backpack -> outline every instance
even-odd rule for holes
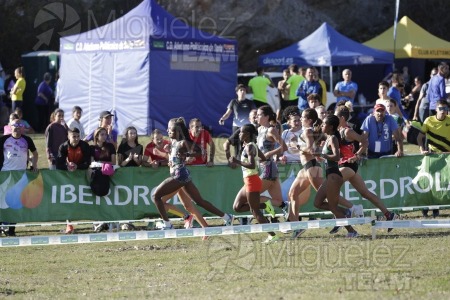
[[[110,187],[110,176],[106,175],[103,174],[102,169],[103,168],[92,168],[91,176],[89,181],[91,189],[94,194],[98,196],[105,196],[108,194]]]

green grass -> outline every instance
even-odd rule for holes
[[[66,299],[104,299],[108,298],[121,299],[257,299],[450,299],[450,284],[448,245],[450,241],[449,230],[395,229],[390,235],[383,230],[378,230],[377,240],[371,241],[370,225],[356,226],[362,237],[350,240],[346,239],[343,231],[333,236],[324,229],[310,229],[297,240],[291,240],[287,234],[281,242],[271,245],[262,245],[265,234],[239,235],[211,237],[206,243],[197,238],[50,246],[38,246],[1,249],[0,264],[0,298],[37,299],[61,298]]]

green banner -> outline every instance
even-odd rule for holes
[[[99,197],[92,194],[85,171],[70,172],[42,170],[38,173],[15,171],[0,172],[0,221],[13,222],[38,222],[72,220],[127,220],[138,219],[157,215],[157,210],[151,199],[152,194],[157,186],[169,175],[168,168],[137,168],[119,168],[112,177],[110,193],[104,197]],[[359,172],[364,179],[368,188],[379,196],[386,206],[392,208],[450,204],[450,154],[425,156],[409,156],[401,158],[388,158],[368,160],[360,167]],[[225,212],[232,213],[232,204],[237,193],[243,184],[241,168],[231,169],[226,166],[215,166],[211,168],[200,166],[191,166],[190,168],[194,182],[204,198]],[[301,167],[297,164],[279,165],[280,177],[284,200],[294,179]],[[341,194],[347,199],[368,208],[373,208],[372,204],[357,193],[347,181],[341,189]],[[316,211],[312,204],[315,193],[313,191],[309,201],[300,211],[311,212]],[[172,204],[181,205],[176,196],[170,200]]]

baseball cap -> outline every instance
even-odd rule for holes
[[[386,109],[384,105],[382,104],[377,104],[374,106],[374,110],[376,111],[381,110],[385,111]]]
[[[114,116],[111,112],[107,111],[102,111],[100,114],[100,119],[110,116]]]

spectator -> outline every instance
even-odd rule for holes
[[[320,101],[320,97],[321,98],[319,94],[314,93],[312,94],[311,94],[307,97],[309,108],[313,108],[314,109],[319,106],[322,105]]]
[[[414,121],[419,121],[423,123],[425,119],[425,111],[429,111],[429,103],[427,97],[427,92],[431,78],[435,75],[437,74],[437,68],[433,68],[431,71],[430,76],[430,80],[422,85],[419,96],[416,103],[413,118]]]
[[[215,149],[215,145],[213,140],[209,132],[203,129],[200,119],[195,118],[190,120],[189,125],[190,130],[189,131],[190,139],[192,139],[195,144],[199,145],[202,151],[202,155],[197,157],[190,157],[187,160],[188,164],[195,165],[204,164],[208,167],[212,167],[214,164]],[[208,152],[207,150],[208,144],[210,149],[209,152],[209,161],[208,158]]]
[[[90,151],[89,144],[81,139],[81,135],[77,127],[73,129],[68,129],[68,140],[61,144],[59,148],[58,153],[56,160],[56,169],[61,170],[67,170],[72,172],[76,170],[87,170],[91,162],[90,157]]]
[[[426,118],[422,126],[421,131],[418,136],[417,140],[421,153],[425,155],[432,153],[437,153],[450,152],[450,117],[448,114],[448,103],[444,100],[439,100],[436,105],[436,115],[432,116]],[[433,212],[433,217],[439,216],[439,210],[435,209]],[[424,209],[422,212],[425,218],[428,214],[428,209]],[[428,147],[424,142],[424,138],[426,135]]]
[[[56,166],[56,159],[58,155],[58,152],[60,145],[67,141],[68,135],[67,127],[64,122],[64,111],[61,109],[56,109],[54,113],[56,119],[50,124],[49,124],[45,131],[46,143],[46,148],[47,158],[50,170],[55,170]]]
[[[20,120],[17,114],[15,113],[11,113],[9,117],[9,122],[8,124],[4,126],[3,134],[5,135],[10,134],[12,133],[12,129],[11,125],[13,120],[19,119]]]
[[[223,146],[228,164],[229,168],[230,167],[234,169],[238,166],[235,164],[230,163],[230,147],[231,145],[235,147],[238,142],[240,144],[238,149],[242,150],[241,145],[242,147],[242,145],[239,138],[240,129],[236,130],[238,131],[233,132],[233,134],[224,142]],[[258,127],[257,118],[257,109],[254,109],[250,111],[248,118],[249,123],[253,125],[257,128]],[[240,153],[236,153],[236,157],[240,157],[241,153],[239,152]]]
[[[66,170],[70,172],[77,170],[84,170],[88,169],[90,162],[90,152],[88,143],[82,140],[78,128],[68,129],[68,140],[61,144],[59,148],[58,153],[56,160],[56,170]],[[65,230],[63,232],[66,234],[71,234],[74,232],[74,228],[72,224],[68,223]]]
[[[140,166],[142,161],[143,149],[142,145],[139,144],[138,139],[137,131],[135,127],[130,126],[125,129],[125,133],[117,152],[118,165],[122,167],[133,167]]]
[[[300,117],[300,112],[297,106],[289,106],[284,112],[287,118],[287,122],[290,128],[283,131],[281,137],[287,146],[287,150],[279,157],[280,162],[284,164],[288,162],[299,162],[300,158],[299,148],[298,150],[299,139],[302,132],[302,129]]]
[[[37,91],[37,95],[35,101],[38,113],[38,124],[36,128],[38,132],[43,132],[48,124],[50,106],[53,101],[53,97],[54,97],[52,88],[51,88],[50,84],[52,77],[50,73],[46,72],[44,75],[43,80],[39,85]]]
[[[438,100],[445,99],[447,98],[445,90],[445,78],[448,74],[449,70],[449,66],[445,62],[441,62],[438,67],[438,74],[430,79],[429,86],[427,92],[427,98],[429,105],[429,110],[425,112],[424,116],[424,120],[431,115],[436,115],[436,105]]]
[[[414,116],[415,108],[418,99],[420,95],[423,83],[422,79],[418,76],[417,75],[414,79],[414,86],[409,94],[405,99],[408,99],[407,106],[407,111],[409,116]]]
[[[283,110],[284,109],[289,106],[294,105],[298,106],[298,97],[296,93],[300,84],[305,78],[300,74],[299,73],[299,69],[297,65],[292,63],[289,67],[290,76],[283,86],[284,89],[288,89],[289,91],[289,95],[287,101],[283,102],[281,106]]]
[[[342,75],[343,81],[341,81],[337,83],[333,92],[334,96],[337,97],[336,102],[338,102],[342,100],[349,101],[353,104],[356,95],[358,90],[358,86],[355,82],[351,81],[352,77],[352,73],[350,69],[347,69],[343,70]]]
[[[378,93],[379,99],[377,99],[375,103],[377,104],[381,104],[387,107],[390,103],[391,98],[388,96],[389,84],[387,81],[381,81],[378,85]],[[401,114],[401,112],[398,106],[398,102],[396,101],[397,103],[395,112],[399,117]]]
[[[394,73],[392,77],[391,86],[388,91],[387,94],[388,97],[393,99],[397,101],[398,113],[400,117],[406,120],[407,120],[408,117],[402,106],[402,92],[404,87],[403,78],[400,74],[396,73]]]
[[[361,127],[363,131],[363,136],[368,139],[369,143],[368,148],[368,158],[379,158],[379,157],[392,154],[392,145],[393,141],[392,138],[394,134],[398,149],[395,155],[399,157],[403,156],[403,139],[398,131],[398,126],[393,117],[389,115],[386,115],[386,109],[384,105],[380,104],[376,104],[374,108],[374,113],[368,116],[364,121]]]
[[[319,72],[317,68],[313,68],[314,70],[314,80],[316,81],[320,84],[321,88],[320,100],[322,105],[326,106],[327,104],[327,91],[326,84],[320,77],[320,76]]]
[[[258,67],[256,71],[257,72],[257,76],[256,76],[250,80],[248,84],[250,93],[251,92],[253,92],[253,100],[256,106],[258,107],[267,104],[267,86],[274,87],[274,85],[270,79],[270,78],[266,77],[264,73],[264,69],[260,67]]]
[[[67,123],[67,127],[72,130],[76,128],[77,129],[78,129],[80,137],[82,140],[86,137],[85,136],[84,128],[80,121],[82,114],[82,108],[78,106],[74,106],[72,110],[72,117]]]
[[[401,118],[400,117],[397,112],[397,103],[394,99],[390,99],[390,103],[386,106],[386,110],[389,115],[392,116],[397,124],[398,128],[397,130],[400,136],[402,136],[402,130],[405,125],[405,123],[403,119]],[[392,150],[393,153],[397,152],[397,145],[395,141],[393,141]]]
[[[328,114],[328,113],[325,108],[325,106],[321,105],[319,107],[318,105],[315,109],[318,115],[319,119],[323,121],[326,117]]]
[[[27,134],[31,134],[35,133],[34,129],[31,126],[27,121],[22,118],[23,117],[23,113],[21,108],[17,107],[16,108],[14,112],[18,117],[20,121],[24,126],[24,130],[23,133]]]
[[[298,89],[297,88],[296,94],[299,98],[298,106],[300,110],[301,111],[306,110],[304,109],[308,108],[308,103],[307,98],[310,94],[315,93],[321,95],[322,93],[322,89],[319,83],[320,82],[315,81],[314,78],[314,72],[315,72],[313,67],[309,67],[306,71],[306,79],[301,82]]]
[[[114,128],[112,124],[112,117],[114,116],[111,112],[107,111],[103,111],[100,113],[99,120],[99,127],[105,128],[107,132],[107,135],[106,142],[111,143],[116,149],[117,147],[117,141],[118,133],[117,129]],[[94,131],[85,138],[85,141],[92,141],[94,136],[95,131]]]
[[[10,122],[12,133],[0,137],[0,145],[1,149],[0,154],[0,171],[22,170],[26,170],[29,160],[29,150],[32,154],[31,163],[31,168],[34,172],[38,171],[37,165],[38,155],[34,142],[30,137],[22,134],[23,124],[21,124],[19,119],[15,119]],[[7,236],[15,236],[15,226],[9,226],[8,230],[3,230]],[[8,225],[15,225],[15,223],[11,223]]]
[[[15,73],[14,74],[17,80],[14,85],[10,92],[12,103],[12,111],[15,111],[16,106],[21,108],[23,104],[23,94],[25,90],[26,86],[26,82],[24,78],[24,71],[23,67],[20,67],[15,69]]]
[[[155,129],[152,133],[152,137],[151,142],[147,145],[145,149],[144,154],[142,161],[142,165],[148,167],[152,166],[153,168],[157,168],[160,166],[167,166],[169,153],[170,143],[168,140],[165,140],[162,133],[160,129]]]
[[[108,132],[104,127],[99,127],[94,131],[93,138],[93,145],[90,145],[90,152],[91,162],[104,163],[108,163],[112,165],[116,165],[116,151],[113,143],[107,142]],[[94,223],[94,231],[99,232],[106,230],[110,227],[104,222],[100,222],[98,223]],[[91,181],[93,176],[95,177],[96,173],[99,172],[99,168],[95,167],[91,171]],[[91,184],[91,189],[93,189],[93,193],[97,195],[97,191],[94,191],[92,183]],[[109,190],[109,178],[107,178],[107,185]],[[102,194],[107,194],[108,191],[102,191],[101,190]]]
[[[280,80],[278,83],[278,90],[281,96],[281,108],[284,109],[285,102],[289,101],[289,96],[290,88],[286,86],[289,85],[286,83],[290,76],[291,76],[290,73],[289,69],[284,69],[283,72],[283,80]]]
[[[233,119],[232,132],[234,132],[244,125],[244,124],[248,123],[248,116],[250,111],[256,107],[253,101],[246,99],[246,90],[244,84],[238,84],[235,90],[237,95],[236,99],[231,100],[227,107],[225,114],[220,118],[219,123],[220,125],[224,125],[225,120],[229,118],[232,112],[234,115]],[[237,143],[235,147],[235,155],[240,152],[240,143]]]

